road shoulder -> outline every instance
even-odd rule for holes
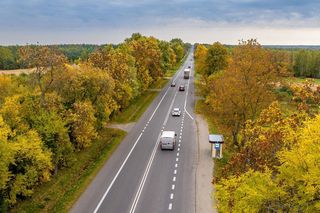
[[[210,145],[208,142],[208,137],[209,133],[208,129],[208,125],[205,119],[201,115],[197,114],[196,117],[197,131],[198,153],[198,161],[196,173],[196,212],[199,213],[212,213],[212,212],[216,213],[218,210],[214,207],[215,205],[213,197],[214,195],[213,193],[214,191],[212,183],[214,162],[211,156]]]

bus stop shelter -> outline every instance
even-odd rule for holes
[[[223,135],[215,134],[210,134],[208,138],[211,145],[211,152],[212,158],[221,158],[223,157],[222,152],[222,148],[224,141]]]

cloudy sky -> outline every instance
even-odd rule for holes
[[[64,43],[118,43],[135,32],[139,32],[145,35],[152,35],[161,39],[169,40],[175,36],[189,42],[211,43],[217,41],[228,44],[236,44],[241,39],[257,38],[261,44],[291,44],[320,45],[320,0],[0,0],[0,44],[22,44],[39,42],[41,44]]]

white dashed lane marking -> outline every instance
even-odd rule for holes
[[[172,203],[170,203],[168,209],[171,210],[172,210]]]

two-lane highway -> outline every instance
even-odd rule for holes
[[[176,87],[170,87],[169,83],[162,91],[128,135],[89,186],[71,210],[71,212],[105,212],[116,213],[137,212],[141,213],[156,212],[195,212],[195,173],[196,155],[197,153],[195,123],[193,119],[194,92],[193,83],[193,77],[191,74],[189,79],[183,79],[183,70],[188,66],[193,67],[193,47],[185,62],[173,78],[176,83]],[[177,133],[177,144],[174,151],[160,150],[159,145],[159,138],[162,131],[171,129]],[[181,117],[171,117],[171,110],[175,107],[179,107],[182,112]],[[186,91],[178,91],[178,87],[183,83],[186,87]]]

